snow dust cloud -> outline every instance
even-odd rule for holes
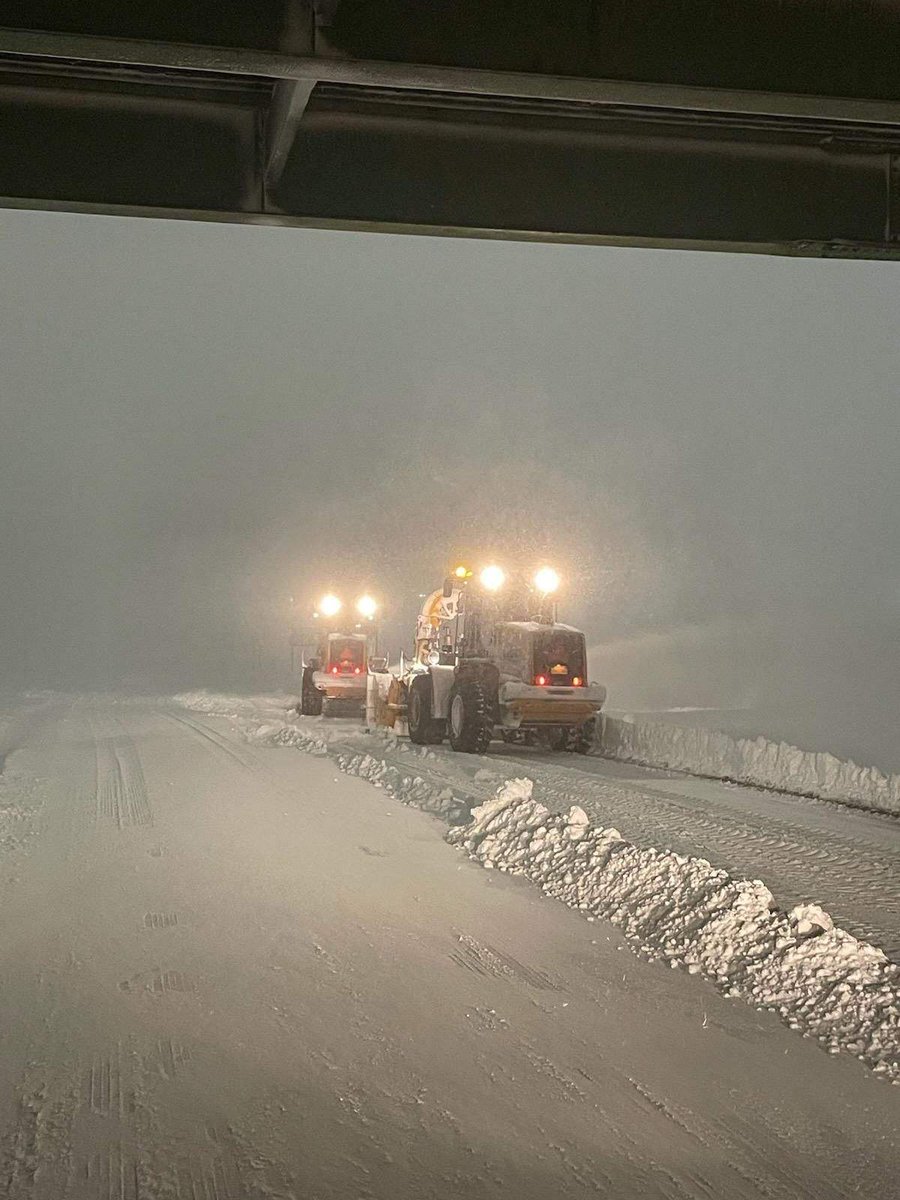
[[[780,712],[837,752],[873,756],[894,770],[889,714],[900,699],[892,653],[900,614],[897,307],[900,279],[893,265],[272,229],[11,212],[2,216],[2,360],[0,679],[4,687],[157,688],[282,685],[287,681],[290,608],[349,578],[376,590],[386,604],[389,643],[408,643],[417,601],[456,555],[550,560],[566,574],[563,615],[586,629],[594,654],[591,674],[608,684],[614,708],[708,707],[755,713],[761,722]]]

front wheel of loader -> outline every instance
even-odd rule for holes
[[[419,745],[438,744],[443,740],[443,721],[437,720],[433,717],[433,686],[431,678],[425,674],[413,679],[409,687],[407,702],[407,716],[409,736],[412,742]]]
[[[451,691],[448,730],[450,745],[454,751],[482,754],[486,751],[493,736],[494,726],[494,701],[489,689],[481,679],[454,684]]]
[[[318,716],[322,714],[323,694],[314,686],[312,668],[307,667],[303,670],[301,690],[301,698],[299,708],[300,715],[309,716]]]

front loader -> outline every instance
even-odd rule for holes
[[[584,633],[558,621],[554,596],[560,580],[555,571],[542,567],[530,581],[490,565],[477,577],[462,566],[425,600],[418,620],[415,657],[403,674],[409,739],[419,744],[434,744],[447,739],[454,750],[482,754],[495,736],[561,751],[586,752],[592,743],[594,722],[606,698],[606,688],[588,681]]]
[[[299,715],[332,717],[361,715],[365,707],[369,658],[377,650],[376,602],[366,594],[356,601],[356,619],[345,617],[343,605],[338,597],[330,594],[323,598],[313,616],[315,626],[312,639],[313,653],[302,663],[301,696],[297,708]]]

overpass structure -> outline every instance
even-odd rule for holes
[[[167,19],[161,3],[156,26],[118,27],[77,12],[79,6],[48,3],[18,6],[24,14],[40,13],[42,28],[6,24],[0,31],[0,206],[417,233],[731,250],[796,255],[895,259],[900,257],[900,99],[832,96],[556,74],[352,56],[330,44],[320,4],[307,0],[259,0],[228,28],[225,2],[207,41]],[[251,11],[260,13],[260,27],[247,25]]]

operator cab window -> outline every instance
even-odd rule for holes
[[[330,666],[337,666],[342,670],[353,671],[356,667],[363,667],[364,651],[363,643],[354,639],[346,639],[338,641],[333,641],[329,648]]]
[[[574,632],[552,630],[535,638],[534,669],[535,676],[545,677],[550,684],[571,685],[573,679],[583,680],[585,672],[585,649],[582,635]]]

